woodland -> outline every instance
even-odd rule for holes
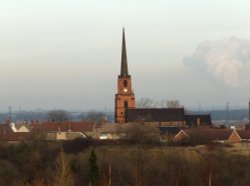
[[[110,141],[98,141],[90,139],[77,139],[70,141],[53,141],[35,140],[30,142],[10,143],[0,142],[0,185],[7,186],[101,186],[193,186],[246,186],[250,185],[250,149],[246,147],[233,147],[229,145],[224,145],[211,143],[204,145],[195,145],[189,146],[152,143],[147,143],[143,142],[137,143],[126,140]]]

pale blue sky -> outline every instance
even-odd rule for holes
[[[223,106],[228,102],[233,106],[246,107],[250,94],[250,56],[246,47],[246,62],[241,64],[241,60],[228,59],[227,52],[232,50],[235,57],[250,41],[250,1],[246,0],[154,0],[67,0],[0,0],[0,87],[0,111],[6,110],[10,104],[13,108],[33,109],[38,108],[51,109],[55,108],[88,110],[89,109],[113,109],[116,86],[120,65],[121,37],[122,26],[126,28],[127,45],[129,69],[133,79],[133,86],[137,99],[147,97],[157,101],[173,99],[177,99],[188,108],[198,108],[199,101],[203,108]],[[198,45],[207,40],[212,50],[206,50],[201,58],[208,61],[204,62],[206,69],[198,69],[193,68],[198,62],[194,54]],[[213,65],[213,60],[221,62],[222,57],[235,65],[228,67],[228,73],[223,75]],[[240,82],[232,87],[223,78],[228,77],[231,73],[237,73],[235,78]],[[231,47],[232,40],[226,38],[237,37],[235,47],[223,50],[225,46],[217,43],[227,43]],[[183,59],[189,55],[192,66],[183,63]],[[226,58],[220,56],[221,51],[225,54]],[[237,65],[237,72],[231,72]],[[222,46],[219,49],[213,46]],[[245,41],[246,45],[241,44]]]

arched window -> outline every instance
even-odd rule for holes
[[[128,107],[128,101],[125,101],[124,104],[125,109],[129,108]]]
[[[123,82],[123,86],[126,87],[127,87],[127,80],[124,80]]]

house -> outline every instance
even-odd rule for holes
[[[27,126],[26,124],[22,123],[19,124],[11,123],[9,124],[11,129],[12,129],[13,132],[30,132],[30,131]]]
[[[27,141],[33,140],[35,138],[35,134],[34,133],[26,132],[17,132],[16,128],[13,128],[13,124],[0,124],[0,141],[10,142]]]
[[[173,141],[178,142],[180,142],[187,139],[200,140],[204,140],[222,143],[239,143],[241,142],[241,138],[237,132],[236,130],[228,129],[213,129],[215,128],[207,129],[201,129],[197,128],[195,129],[185,129],[181,130],[178,134],[177,133],[173,139]]]
[[[12,133],[13,132],[10,126],[8,125],[10,124],[0,124],[0,135],[8,133]]]
[[[53,122],[35,123],[32,124],[31,128],[33,132],[42,133],[44,134],[46,139],[51,140],[66,140],[73,139],[79,137],[84,137],[82,138],[90,137],[94,137],[95,135],[95,123],[93,122],[76,122],[66,121],[64,122]]]
[[[67,131],[69,132],[42,132],[40,133],[43,138],[47,140],[72,140],[78,138],[87,138],[87,137],[84,133],[80,132],[73,132]]]
[[[250,140],[250,130],[237,130],[237,132],[241,138],[241,141],[244,142],[248,142],[249,144]]]
[[[121,139],[125,137],[127,132],[126,133],[126,129],[131,125],[129,124],[122,124],[124,125],[117,124],[105,123],[107,124],[103,124],[97,128],[96,129],[96,139],[103,139],[101,140],[107,139],[111,139],[115,140],[117,139]]]

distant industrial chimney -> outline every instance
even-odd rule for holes
[[[249,100],[249,125],[250,123],[250,98]]]

